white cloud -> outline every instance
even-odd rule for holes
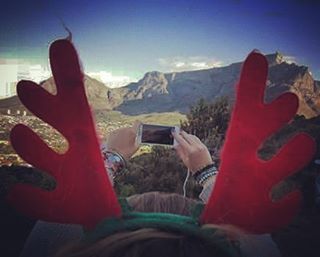
[[[178,62],[174,64],[176,68],[184,67],[186,64],[183,62]]]
[[[204,69],[209,67],[209,65],[205,62],[193,62],[195,63],[191,63],[192,67],[196,67],[200,69]]]
[[[294,56],[283,56],[283,60],[288,63],[290,64],[293,63],[297,63],[296,57]]]
[[[207,69],[215,67],[220,67],[222,64],[222,62],[217,60],[213,58],[204,57],[200,56],[192,56],[188,57],[181,57],[163,58],[159,58],[158,61],[163,70],[168,71],[174,72],[181,71],[187,71],[194,70]]]
[[[113,88],[120,87],[124,86],[134,81],[133,79],[127,76],[116,76],[114,75],[110,72],[103,71],[100,71],[96,72],[88,72],[87,75],[100,81],[105,84],[109,87]]]

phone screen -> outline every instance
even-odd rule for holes
[[[153,125],[147,124],[143,124],[142,127],[141,139],[141,143],[160,144],[169,145],[173,145],[174,143],[174,139],[172,135],[172,131],[174,131],[176,127],[170,126]]]

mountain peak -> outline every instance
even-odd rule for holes
[[[144,77],[156,76],[157,77],[162,75],[164,73],[157,71],[152,71],[145,73]]]
[[[269,66],[273,66],[279,64],[280,64],[284,61],[284,57],[283,56],[280,52],[276,51],[277,52],[270,54],[264,56],[266,57],[269,64]]]

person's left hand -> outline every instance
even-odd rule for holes
[[[136,121],[133,125],[132,127],[121,128],[111,132],[108,137],[106,142],[108,149],[112,151],[113,150],[119,153],[127,160],[137,151],[139,146],[136,141],[136,137],[138,128],[141,123],[142,122]]]

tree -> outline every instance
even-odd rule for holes
[[[199,137],[201,141],[205,143],[213,157],[218,161],[219,157],[219,151],[223,144],[226,132],[230,118],[231,110],[228,98],[224,95],[223,97],[217,98],[217,100],[213,102],[208,102],[201,98],[196,105],[191,107],[188,115],[187,113],[187,121],[181,122],[181,128],[189,133],[193,134]]]

